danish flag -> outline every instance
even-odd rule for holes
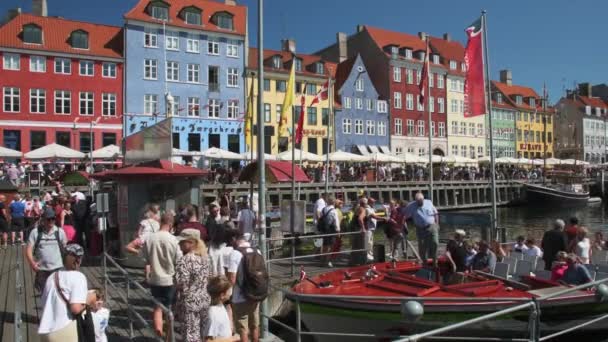
[[[326,100],[328,99],[329,81],[328,79],[322,86],[321,88],[312,101],[310,105],[311,106],[312,106],[318,103],[322,100]]]

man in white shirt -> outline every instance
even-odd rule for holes
[[[326,207],[325,197],[325,193],[322,193],[319,199],[315,202],[313,212],[313,224],[316,226],[320,217],[322,209]]]
[[[79,271],[80,265],[84,251],[80,245],[74,244],[65,246],[64,268],[55,272],[47,279],[42,296],[43,309],[39,325],[38,333],[42,342],[47,341],[51,342],[58,341],[65,342],[78,340],[77,325],[75,316],[82,313],[86,306],[88,290],[87,287],[87,280],[84,274]]]
[[[327,206],[321,210],[321,214],[319,220],[324,222],[321,226],[325,227],[325,231],[318,233],[323,234],[327,234],[331,236],[323,237],[323,244],[321,248],[321,254],[326,253],[331,253],[334,245],[334,241],[336,240],[336,236],[330,234],[340,233],[340,223],[338,214],[335,208],[335,197],[332,195],[328,195]],[[325,260],[328,267],[333,267],[331,261],[331,255],[328,254]]]
[[[248,203],[244,200],[242,203],[242,208],[239,212],[237,216],[238,228],[243,234],[245,238],[245,240],[250,241],[252,240],[254,230],[255,226],[255,214],[249,207]]]

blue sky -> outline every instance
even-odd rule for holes
[[[449,32],[454,39],[465,42],[464,27],[474,21],[482,9],[488,10],[490,59],[492,79],[497,79],[499,70],[505,68],[512,69],[514,83],[534,87],[540,95],[545,81],[552,101],[557,100],[564,92],[564,87],[571,88],[574,82],[604,83],[608,67],[608,46],[605,35],[608,28],[605,23],[605,16],[608,11],[608,1],[584,0],[520,0],[500,1],[466,0],[461,1],[447,0],[310,0],[304,1],[282,0],[265,0],[265,45],[269,48],[279,48],[280,40],[287,37],[296,39],[299,52],[313,52],[335,41],[335,32],[353,33],[357,24],[366,24],[413,34],[424,31],[436,36]],[[122,15],[135,4],[136,0],[49,0],[49,14],[74,19],[118,25],[122,25]],[[249,7],[250,43],[257,46],[257,0],[236,0]],[[29,12],[32,0],[0,0],[0,10],[3,14],[10,8],[21,7]]]

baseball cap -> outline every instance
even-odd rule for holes
[[[73,243],[74,244],[69,244],[65,247],[65,251],[67,255],[72,255],[78,257],[82,257],[84,254],[84,250],[80,245]]]
[[[195,241],[200,240],[200,234],[199,230],[195,229],[185,229],[181,231],[181,233],[176,237],[179,242],[187,240],[190,240]]]
[[[56,216],[55,212],[52,208],[48,207],[44,209],[43,218],[48,219],[54,219]]]

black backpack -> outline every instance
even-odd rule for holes
[[[243,254],[242,262],[242,276],[240,279],[239,285],[244,294],[247,299],[255,301],[263,301],[268,296],[270,281],[264,258],[259,249],[248,247],[241,247],[236,249]]]
[[[322,212],[322,216],[318,219],[317,226],[317,231],[321,233],[330,234],[328,233],[333,233],[336,231],[336,227],[334,222],[330,222],[329,212],[330,213],[336,209],[332,208],[331,208],[327,211],[323,210]]]

